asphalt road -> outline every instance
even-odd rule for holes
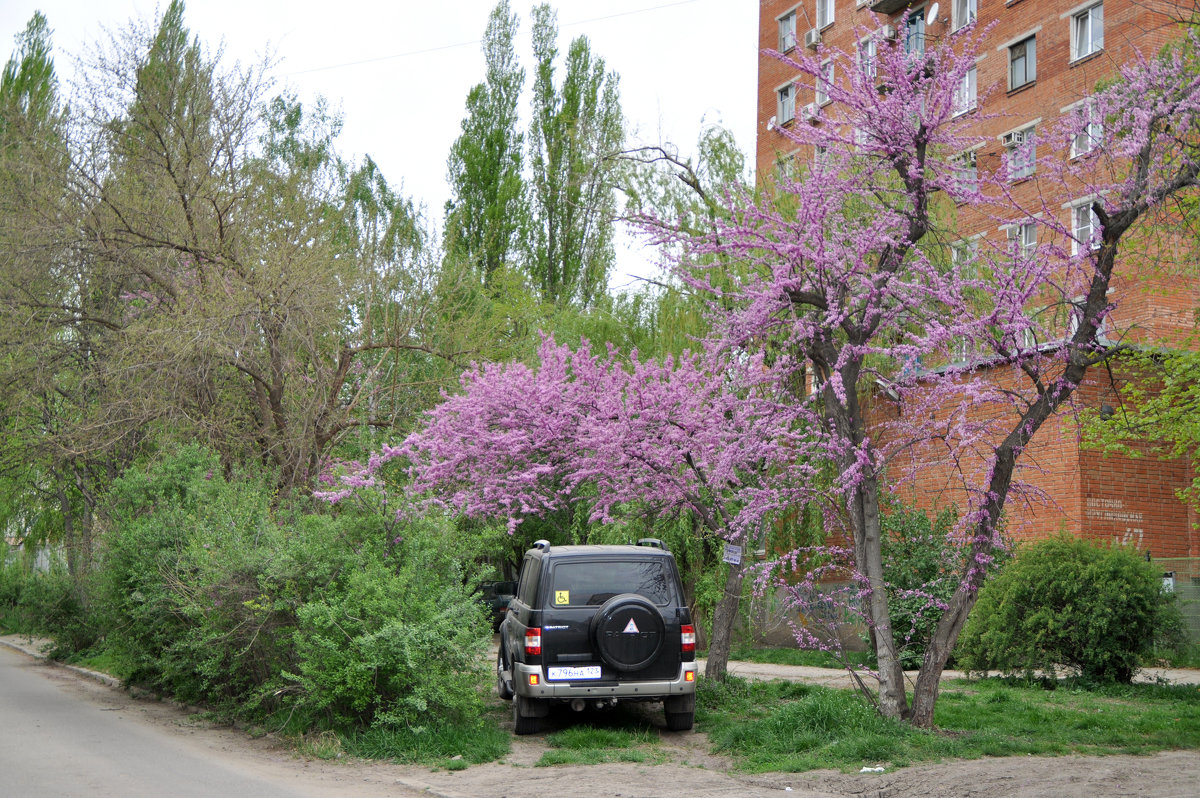
[[[246,755],[246,737],[226,744],[209,734],[191,734],[186,727],[163,725],[168,707],[152,702],[132,700],[121,691],[82,680],[72,674],[0,645],[0,796],[7,798],[93,797],[150,798],[227,798],[244,796],[256,798],[324,798],[335,795],[363,795],[367,786],[349,773],[338,779],[307,772],[302,762]],[[386,791],[392,796],[418,794],[393,782]]]

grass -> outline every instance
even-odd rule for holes
[[[340,735],[339,740],[346,754],[361,758],[386,760],[408,764],[420,764],[459,770],[471,765],[492,762],[506,755],[511,747],[512,736],[510,732],[499,727],[500,708],[495,708],[477,723],[469,726],[457,725],[432,726],[421,729],[389,729],[373,728]]]
[[[804,649],[788,648],[775,648],[740,646],[731,651],[730,659],[757,663],[812,667],[835,668],[843,668],[844,664],[828,652]],[[845,655],[851,665],[869,666],[869,652],[846,652]]]
[[[904,766],[915,762],[988,756],[1086,754],[1145,754],[1160,750],[1200,747],[1200,690],[1195,686],[1140,685],[1085,688],[1077,683],[1063,682],[1056,691],[1011,680],[958,681],[943,688],[935,716],[936,731],[920,730],[879,716],[858,694],[848,691],[775,682],[749,683],[731,679],[725,686],[700,682],[698,720],[718,751],[733,756],[739,767],[747,770],[792,772],[823,768],[857,770],[864,766]]]
[[[648,725],[635,724],[633,728],[619,728],[584,725],[573,726],[547,736],[546,741],[551,748],[535,764],[540,767],[562,765],[586,765],[613,762],[628,762],[641,763],[657,761],[661,758],[654,749],[659,739],[657,732]]]

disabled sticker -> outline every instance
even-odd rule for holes
[[[555,598],[554,603],[557,605],[570,605],[569,590],[559,590],[555,592]]]

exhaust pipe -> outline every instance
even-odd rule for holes
[[[575,712],[582,712],[586,705],[586,701],[582,698],[577,697],[572,699],[569,703],[570,708]]]

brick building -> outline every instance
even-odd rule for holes
[[[1083,102],[1088,93],[1139,52],[1151,55],[1182,32],[1174,18],[1188,16],[1184,3],[1141,0],[944,0],[940,3],[887,0],[760,0],[759,48],[783,51],[830,46],[854,54],[868,31],[885,24],[894,47],[922,48],[927,37],[949,36],[970,20],[990,28],[973,77],[963,88],[966,104],[987,110],[977,129],[987,143],[967,157],[995,163],[1010,149]],[[1011,527],[1019,537],[1040,537],[1062,530],[1100,540],[1133,543],[1177,574],[1177,584],[1200,587],[1200,574],[1186,558],[1200,558],[1195,511],[1175,496],[1192,479],[1188,463],[1112,456],[1081,446],[1076,419],[1064,415],[1046,424],[1025,454],[1024,478],[1053,500],[1043,504],[1009,504]],[[1120,297],[1113,323],[1128,341],[1177,344],[1192,328],[1200,297],[1187,264],[1170,264],[1166,252],[1158,252],[1144,267],[1120,269],[1125,278],[1113,284]],[[798,151],[781,129],[806,122],[823,99],[802,84],[784,63],[764,55],[759,59],[756,165],[760,183],[768,181],[794,157],[813,157]],[[907,498],[931,508],[961,503],[962,495],[949,470],[926,464]],[[1079,390],[1079,405],[1107,410],[1120,402],[1112,384],[1130,378],[1119,362],[1094,374],[1092,382]],[[978,236],[1024,236],[1023,224],[999,230],[994,221],[964,209],[957,219],[957,234],[964,242]],[[1062,197],[1063,221],[1078,227],[1092,223],[1087,205]],[[1043,190],[1032,175],[1014,175],[1013,197]],[[1090,147],[1087,135],[1072,146]]]

